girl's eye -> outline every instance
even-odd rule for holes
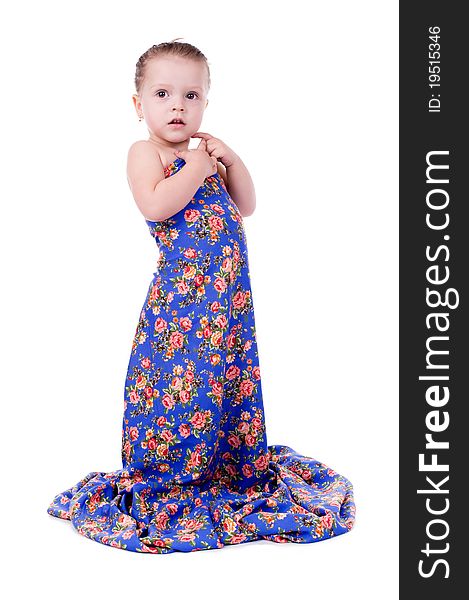
[[[167,92],[164,90],[158,90],[155,95],[161,98],[165,96],[164,95]],[[190,92],[189,91],[188,96],[193,96],[197,97],[198,95],[194,92]],[[163,96],[161,95],[162,94],[163,94]],[[192,99],[191,97],[190,99]]]

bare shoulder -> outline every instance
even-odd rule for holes
[[[146,150],[153,153],[154,154],[159,157],[159,155],[156,147],[154,143],[153,143],[148,140],[137,140],[131,145],[129,149],[129,153],[134,152],[139,150],[144,151]]]
[[[127,179],[130,187],[133,191],[133,186],[136,181],[145,180],[148,176],[151,180],[155,178],[162,179],[164,176],[164,170],[159,153],[153,144],[145,140],[140,140],[133,143],[128,150],[127,161]]]
[[[151,197],[157,184],[164,179],[164,168],[157,149],[153,143],[144,140],[140,140],[133,143],[128,150],[127,161],[127,180],[134,198],[141,212],[145,215],[148,206],[151,201]]]
[[[131,145],[128,151],[127,160],[127,165],[132,171],[142,160],[146,163],[153,161],[156,166],[161,165],[161,169],[163,167],[160,156],[157,149],[154,144],[146,140],[138,140]]]

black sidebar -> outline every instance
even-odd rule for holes
[[[400,511],[400,598],[449,599],[469,598],[468,567],[463,571],[469,527],[469,491],[469,469],[468,461],[469,423],[465,417],[469,394],[468,310],[469,248],[469,159],[468,94],[469,23],[463,15],[464,2],[400,2],[400,44],[399,59],[400,81],[400,202],[399,206],[400,248],[399,254],[400,286],[399,293],[400,337]]]

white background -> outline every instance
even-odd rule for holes
[[[137,2],[19,2],[2,11],[1,25],[2,263],[4,286],[2,300],[2,543],[10,564],[4,563],[17,597],[46,590],[48,598],[174,597],[304,597],[397,599],[398,501],[398,352],[398,2],[302,1],[217,3],[202,1]],[[112,471],[121,467],[120,447],[125,375],[139,312],[156,266],[157,249],[126,182],[126,156],[131,142],[149,137],[143,122],[139,123],[131,101],[136,61],[149,46],[178,37],[200,48],[208,59],[213,81],[201,130],[220,138],[239,154],[251,172],[257,192],[257,211],[245,219],[269,444],[283,444],[329,465],[354,483],[357,514],[355,529],[337,538],[314,544],[278,544],[262,541],[210,551],[145,556],[104,546],[79,535],[68,522],[50,517],[45,511],[54,495],[72,486],[91,471]]]

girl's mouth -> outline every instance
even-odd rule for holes
[[[185,126],[185,124],[183,123],[169,123],[168,125],[173,128],[181,128]]]

